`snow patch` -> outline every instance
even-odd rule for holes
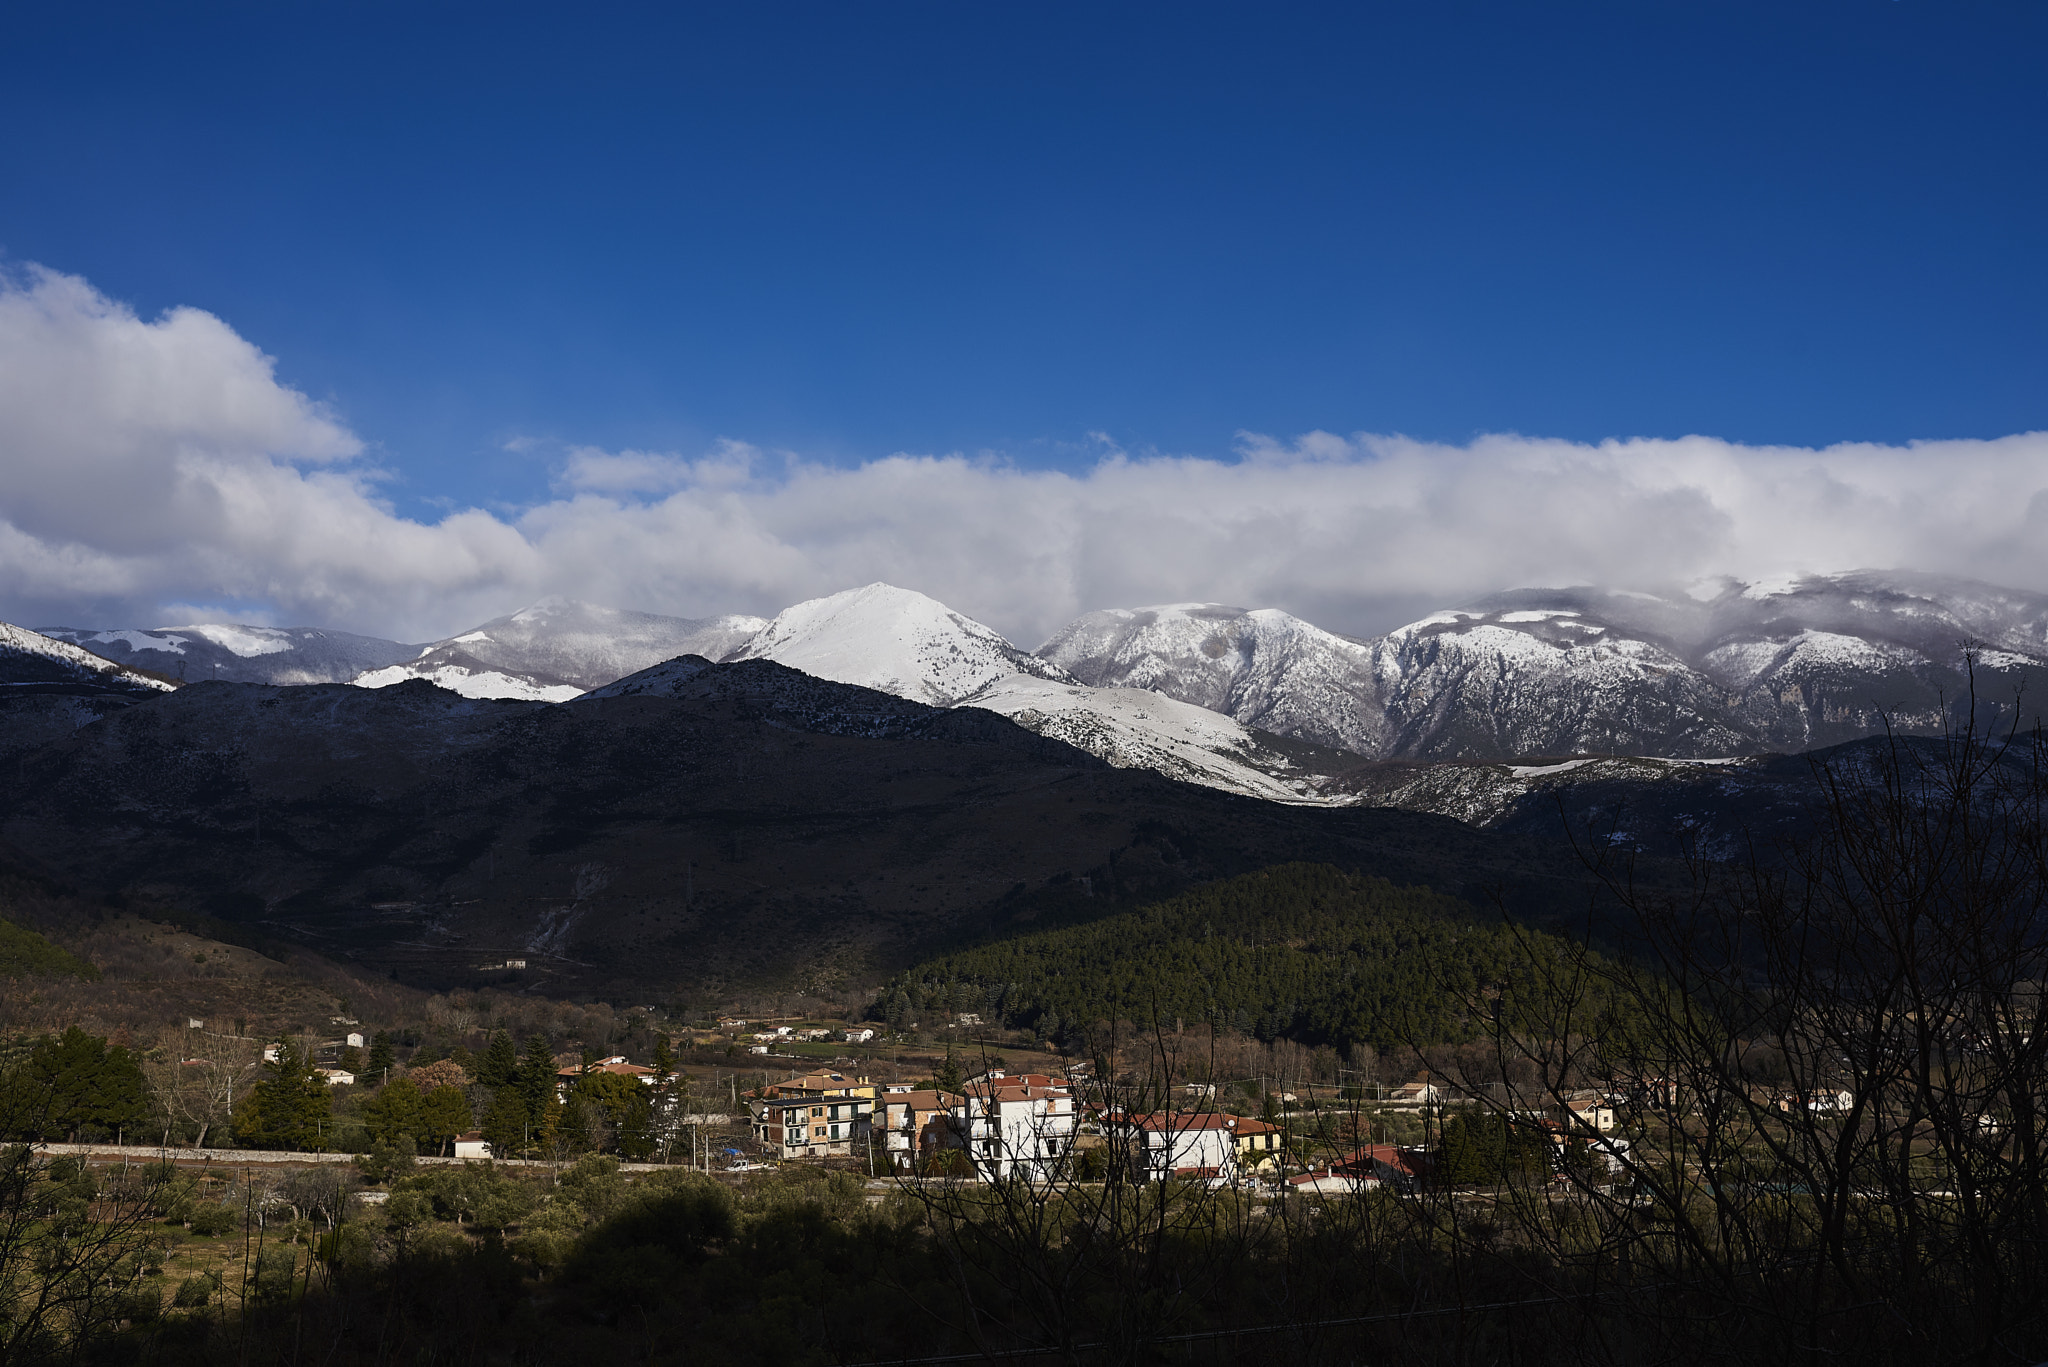
[[[74,640],[87,640],[97,643],[125,643],[133,650],[153,650],[183,655],[186,643],[171,636],[130,629],[97,632]]]
[[[293,649],[294,643],[289,633],[279,630],[228,624],[199,624],[165,629],[192,633],[243,658],[263,656]]]
[[[428,671],[417,671],[411,666],[393,666],[363,673],[351,681],[354,686],[372,689],[387,687],[420,677],[467,698],[560,703],[582,696],[583,690],[570,685],[542,686],[528,680],[493,671],[474,671],[450,664]]]
[[[1524,766],[1508,766],[1509,771],[1515,778],[1528,778],[1572,771],[1595,761],[1591,758],[1570,760],[1550,765]]]

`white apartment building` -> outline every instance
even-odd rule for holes
[[[1013,1075],[994,1070],[964,1085],[964,1096],[953,1111],[956,1127],[978,1175],[987,1181],[1019,1176],[1035,1181],[1050,1180],[1073,1149],[1079,1119],[1076,1100],[1066,1078],[1040,1074]]]

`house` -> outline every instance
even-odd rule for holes
[[[743,1028],[749,1023],[745,1019],[730,1017],[719,1017],[717,1023],[718,1029],[733,1030]]]
[[[454,1143],[454,1156],[459,1159],[488,1159],[492,1157],[489,1146],[478,1131],[455,1136]]]
[[[765,1086],[748,1099],[756,1136],[770,1157],[789,1158],[844,1156],[867,1151],[877,1090],[867,1077],[850,1077],[836,1072],[820,1071]]]
[[[982,1017],[977,1013],[964,1012],[956,1014],[953,1022],[954,1026],[967,1027],[978,1026],[982,1024]]]
[[[322,1076],[329,1086],[353,1085],[356,1080],[356,1075],[346,1070],[334,1068],[314,1068],[314,1072]]]
[[[754,1044],[747,1047],[747,1053],[754,1055],[761,1055],[766,1056],[769,1052],[769,1047],[764,1044]]]
[[[1602,1132],[1612,1129],[1616,1122],[1614,1108],[1604,1095],[1596,1092],[1578,1092],[1567,1098],[1566,1107],[1570,1117],[1582,1127]]]
[[[631,1077],[645,1085],[654,1085],[657,1080],[654,1068],[629,1063],[623,1056],[612,1056],[587,1065],[580,1064],[562,1067],[557,1072],[557,1098],[566,1101],[569,1091],[578,1079],[588,1074],[603,1073]]]
[[[1162,1181],[1174,1175],[1235,1177],[1237,1148],[1234,1124],[1237,1118],[1214,1112],[1194,1112],[1135,1114],[1112,1112],[1105,1115],[1101,1125],[1107,1141],[1124,1156],[1134,1181]]]
[[[1431,1165],[1427,1153],[1420,1149],[1398,1147],[1389,1143],[1362,1146],[1341,1162],[1331,1166],[1337,1171],[1359,1179],[1371,1178],[1380,1184],[1410,1191],[1428,1181]]]
[[[1049,1180],[1072,1153],[1078,1126],[1076,1101],[1066,1078],[1042,1074],[1011,1074],[995,1069],[962,1086],[964,1098],[953,1114],[978,1175],[989,1181],[1018,1176],[1035,1181]]]
[[[205,1023],[203,1019],[188,1017],[187,1026],[190,1029],[203,1029]]]
[[[1291,1193],[1348,1196],[1376,1189],[1380,1186],[1379,1178],[1354,1171],[1326,1166],[1321,1169],[1286,1178],[1287,1188]]]
[[[1185,1095],[1190,1098],[1204,1100],[1212,1098],[1216,1095],[1216,1087],[1214,1083],[1194,1082],[1187,1082],[1183,1089]]]
[[[873,1122],[883,1130],[883,1149],[893,1170],[909,1173],[935,1155],[948,1150],[962,1150],[965,1145],[963,1130],[955,1119],[955,1110],[965,1105],[966,1097],[940,1090],[916,1090],[901,1085],[886,1088],[876,1105]]]
[[[1802,1110],[1812,1113],[1836,1113],[1850,1109],[1854,1101],[1853,1094],[1847,1090],[1831,1089],[1822,1089],[1812,1093],[1784,1093],[1776,1098],[1776,1108],[1786,1112]]]
[[[854,1027],[842,1031],[842,1037],[846,1042],[863,1043],[873,1040],[876,1033],[874,1029],[867,1027]]]
[[[356,1049],[363,1049],[367,1043],[363,1033],[351,1031],[344,1036],[344,1043],[346,1047]]]
[[[1418,1081],[1400,1085],[1390,1090],[1386,1097],[1387,1104],[1401,1106],[1430,1106],[1441,1105],[1445,1099],[1442,1089],[1427,1081]]]
[[[1284,1132],[1281,1127],[1251,1117],[1233,1117],[1232,1131],[1235,1139],[1237,1162],[1242,1169],[1257,1171],[1265,1170],[1275,1165],[1280,1157],[1284,1140]]]

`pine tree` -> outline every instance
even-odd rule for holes
[[[0,1124],[12,1138],[75,1139],[83,1132],[108,1137],[145,1122],[150,1114],[147,1091],[139,1063],[129,1051],[73,1026],[60,1037],[45,1036],[36,1042],[19,1077],[8,1090],[5,1121]]]
[[[410,1077],[402,1077],[384,1087],[361,1106],[363,1117],[374,1137],[387,1144],[395,1144],[401,1136],[416,1142],[423,1131],[422,1114],[424,1099],[417,1086]]]
[[[959,1093],[963,1082],[961,1069],[950,1044],[944,1062],[936,1077],[940,1090],[952,1093]]]
[[[516,1047],[507,1032],[500,1030],[494,1033],[484,1054],[477,1060],[473,1075],[479,1083],[494,1090],[510,1085],[516,1078],[519,1067],[519,1057]]]
[[[550,1124],[556,1104],[556,1067],[546,1037],[536,1033],[529,1037],[522,1055],[515,1084],[525,1099],[528,1109],[529,1123],[537,1134]]]
[[[455,1137],[468,1131],[473,1123],[473,1115],[467,1099],[458,1087],[444,1085],[435,1088],[423,1098],[421,1110],[421,1139],[435,1146],[437,1152],[448,1146]]]
[[[314,1069],[309,1053],[280,1038],[276,1045],[276,1058],[267,1065],[268,1075],[255,1086],[236,1118],[237,1140],[251,1147],[310,1150],[318,1147],[331,1114],[331,1094],[326,1079]]]
[[[488,1142],[495,1157],[509,1157],[527,1150],[531,1120],[526,1100],[517,1087],[507,1085],[496,1092],[481,1127],[482,1136]]]
[[[395,1063],[395,1053],[388,1033],[380,1031],[373,1036],[366,1066],[366,1073],[382,1083]]]

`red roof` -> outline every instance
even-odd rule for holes
[[[1381,1144],[1362,1147],[1333,1167],[1340,1174],[1370,1176],[1376,1166],[1387,1166],[1414,1177],[1427,1177],[1430,1167],[1428,1156],[1418,1151],[1402,1149],[1392,1145]]]

